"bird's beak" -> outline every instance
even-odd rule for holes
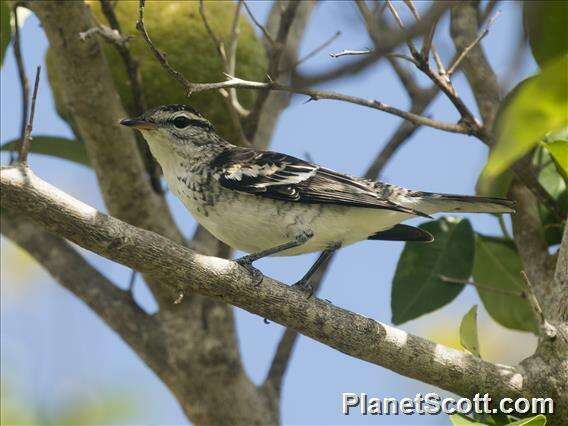
[[[120,123],[122,125],[134,128],[140,130],[154,130],[157,128],[156,124],[140,118],[127,118],[121,120]]]

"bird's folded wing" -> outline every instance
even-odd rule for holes
[[[224,152],[215,158],[211,164],[215,171],[213,175],[223,187],[264,197],[286,201],[310,203],[321,203],[393,210],[415,215],[426,216],[422,213],[396,203],[392,200],[381,196],[372,182],[338,173],[309,162],[284,154],[273,152],[239,148],[235,148]]]

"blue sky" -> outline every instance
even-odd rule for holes
[[[52,411],[80,397],[95,402],[105,391],[130,395],[137,407],[129,420],[134,423],[187,423],[176,401],[165,387],[116,335],[79,301],[58,286],[47,274],[17,254],[11,243],[2,240],[2,371],[16,394]],[[432,391],[431,387],[348,356],[301,336],[285,380],[282,407],[283,423],[293,424],[450,424],[445,416],[384,417],[342,416],[341,411],[341,392],[366,392],[371,395],[401,397]],[[270,148],[305,158],[306,152],[317,162],[343,172],[361,175],[399,123],[399,118],[377,111],[337,101],[306,102],[299,95],[282,115]],[[487,149],[479,142],[469,137],[423,128],[393,157],[381,179],[410,188],[441,192],[473,194],[476,179],[486,160]],[[390,319],[390,286],[402,243],[366,242],[343,249],[331,267],[320,295],[342,307],[387,323]],[[316,9],[300,50],[306,54],[340,29],[343,33],[329,48],[302,66],[304,71],[317,71],[351,58],[331,59],[327,53],[347,48],[358,49],[371,45],[355,7],[349,2],[326,2]],[[236,308],[237,325],[245,367],[256,383],[263,379],[282,329],[278,324],[264,325],[262,319]],[[104,211],[94,172],[84,167],[32,154],[31,166],[40,177]],[[406,94],[387,64],[382,62],[356,77],[334,81],[321,87],[377,100],[403,108],[409,107]],[[507,75],[512,51],[517,43],[520,19],[518,3],[504,2],[499,6],[502,13],[482,43],[499,77]],[[446,308],[401,326],[405,330],[444,342],[454,341],[461,318],[479,298],[470,287]],[[480,314],[481,351],[486,350],[488,359],[504,362],[517,362],[534,347],[534,336],[505,330],[490,320],[482,308]],[[10,140],[18,136],[20,121],[20,95],[13,53],[10,47],[1,72],[1,141]],[[72,136],[66,124],[56,115],[45,71],[42,76],[34,129],[35,134]],[[24,59],[31,81],[36,64],[42,64],[48,42],[33,15],[22,30]],[[268,275],[288,283],[295,282],[309,266],[315,255],[262,260],[257,265]],[[87,258],[117,283],[127,285],[129,270],[85,251]],[[189,236],[196,224],[177,199],[167,196],[180,228]],[[446,98],[439,97],[428,112],[436,118],[454,122],[459,118]],[[470,216],[476,230],[486,234],[498,233],[497,221],[490,215]],[[451,49],[447,18],[439,26],[437,44],[444,53]],[[537,70],[529,54],[525,57],[513,80],[518,81]],[[453,81],[467,105],[475,104],[461,73]],[[249,2],[256,16],[262,21],[268,13],[270,2]],[[149,309],[153,308],[143,284],[136,287],[136,298]],[[520,349],[514,354],[509,350],[514,343]],[[7,156],[2,154],[2,164],[6,164]]]

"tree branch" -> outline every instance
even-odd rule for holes
[[[266,277],[259,287],[254,286],[247,271],[231,261],[200,255],[155,233],[134,227],[110,216],[105,215],[41,180],[26,168],[9,167],[0,170],[1,203],[6,209],[19,212],[45,227],[49,231],[63,236],[83,247],[110,259],[159,278],[163,282],[231,304],[289,327],[349,355],[387,368],[404,375],[462,395],[480,391],[491,393],[494,398],[517,397],[523,393],[523,380],[519,372],[511,367],[495,365],[463,352],[443,346],[337,307],[316,298],[307,299],[302,292]]]
[[[20,148],[19,153],[18,162],[25,164],[27,163],[27,158],[31,145],[31,134],[33,127],[33,123],[35,114],[35,110],[39,86],[39,82],[41,71],[41,66],[37,66],[33,92],[31,100],[31,103],[29,120],[25,128],[24,135]]]
[[[17,67],[21,90],[21,96],[22,114],[20,130],[20,143],[18,151],[22,150],[24,143],[26,128],[28,119],[29,99],[29,83],[26,74],[21,51],[21,43],[19,19],[17,14],[18,8],[18,3],[16,3],[12,10],[13,11],[14,21],[13,49]],[[12,153],[10,158],[13,160]]]

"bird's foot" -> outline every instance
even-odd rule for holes
[[[258,287],[262,283],[264,276],[262,272],[258,269],[253,266],[252,263],[255,259],[250,259],[252,258],[248,256],[244,256],[234,261],[244,268],[249,272],[254,287]]]
[[[297,289],[302,292],[306,294],[308,299],[310,299],[314,293],[314,289],[312,285],[306,280],[301,280],[292,285],[292,287]]]

